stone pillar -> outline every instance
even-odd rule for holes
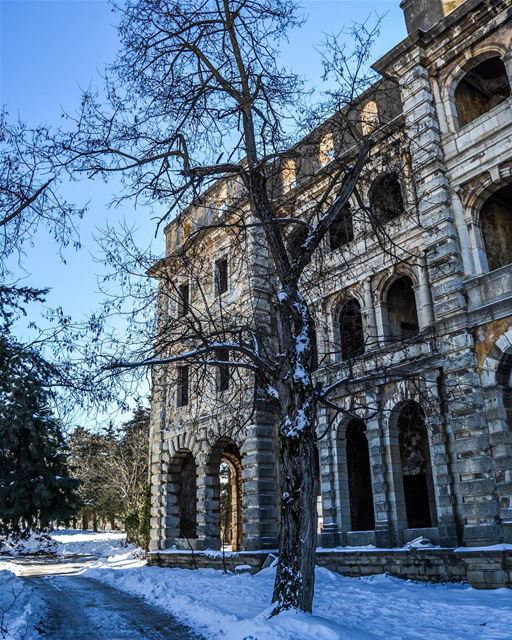
[[[422,63],[423,52],[418,48],[395,62],[401,90],[407,133],[410,140],[412,167],[417,186],[419,215],[425,230],[427,264],[430,277],[435,323],[447,322],[455,314],[459,314],[467,309],[464,280],[464,271],[444,163],[439,126],[428,72]],[[438,341],[438,350],[445,356],[446,392],[448,428],[453,434],[454,458],[453,470],[460,478],[460,499],[464,506],[465,531],[464,538],[467,543],[479,545],[496,542],[500,534],[495,519],[499,511],[482,396],[476,366],[472,336],[466,328],[460,328],[452,331],[448,338]]]
[[[459,546],[462,542],[462,521],[460,505],[457,500],[456,488],[457,483],[450,454],[451,443],[447,425],[444,376],[442,370],[429,372],[425,375],[428,406],[428,414],[426,418],[426,423],[429,440],[431,463],[436,502],[437,519],[440,545],[446,547]]]
[[[166,373],[164,367],[159,367],[153,372],[151,402],[150,429],[150,450],[149,473],[151,500],[150,515],[150,550],[161,550],[166,548],[167,542],[167,470],[169,455],[165,450],[164,441],[166,418],[166,406],[167,398],[165,381]]]
[[[276,460],[274,442],[276,425],[273,416],[264,408],[265,402],[259,401],[260,406],[255,415],[255,423],[248,427],[243,456],[243,505],[244,535],[242,545],[243,550],[273,549],[277,548],[277,493],[275,464]]]
[[[377,547],[386,548],[395,546],[396,542],[393,525],[390,500],[391,496],[387,455],[383,424],[383,416],[381,411],[375,411],[375,415],[366,420],[367,430],[366,434],[368,439],[374,506],[375,524],[375,543]],[[378,398],[374,396],[374,406],[378,406]]]
[[[429,286],[427,266],[425,258],[423,255],[419,261],[418,270],[417,269],[419,284],[417,290],[417,306],[419,325],[420,331],[432,326],[433,318],[432,303]]]
[[[378,335],[375,308],[374,306],[371,279],[367,278],[364,282],[364,312],[363,317],[366,351],[378,347]]]
[[[320,474],[323,515],[323,527],[321,535],[321,545],[324,547],[334,547],[343,543],[340,536],[339,517],[339,513],[337,501],[337,488],[338,480],[336,466],[336,449],[337,431],[334,425],[318,443],[319,450]],[[321,410],[318,421],[318,433],[321,434],[325,432],[330,418],[327,411]]]

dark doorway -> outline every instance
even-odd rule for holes
[[[398,418],[399,439],[405,504],[408,528],[428,528],[436,525],[436,518],[435,499],[427,431],[424,418],[423,411],[417,403],[411,402],[404,406]]]
[[[178,537],[183,538],[197,538],[197,480],[196,465],[192,454],[188,451],[182,459],[181,466],[177,483],[176,499],[179,517],[179,528]]]
[[[366,424],[360,420],[353,420],[347,425],[346,436],[346,447],[350,505],[351,521],[351,531],[366,531],[373,530],[375,526],[373,499],[368,442],[366,435]]]

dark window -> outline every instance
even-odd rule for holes
[[[230,366],[226,364],[222,364],[217,366],[217,391],[221,392],[225,391],[229,389],[230,379]],[[215,357],[217,361],[225,362],[229,362],[229,349],[220,349],[216,351]]]
[[[290,255],[293,260],[297,259],[304,251],[304,244],[308,236],[308,228],[302,225],[292,233],[289,239],[288,243],[288,247]]]
[[[189,308],[190,300],[189,298],[190,294],[189,283],[185,283],[178,286],[178,316],[180,317],[184,316],[189,312]]]
[[[358,356],[364,353],[365,347],[365,342],[360,304],[353,298],[345,304],[342,309],[340,315],[340,338],[341,356],[342,360],[347,360]]]
[[[331,251],[334,251],[351,242],[354,238],[352,214],[350,208],[346,207],[341,216],[336,222],[332,224],[329,231],[330,247]]]
[[[512,263],[512,185],[507,185],[497,191],[486,201],[481,210],[480,217],[480,224],[488,262],[489,270],[494,270]]]
[[[462,127],[479,117],[507,99],[511,93],[509,81],[505,65],[499,56],[495,56],[478,64],[469,71],[458,84],[455,93],[455,98],[459,120],[459,125]]]
[[[401,187],[397,176],[393,173],[388,173],[378,178],[373,184],[370,190],[370,209],[376,224],[384,224],[400,216],[403,212],[404,206]]]
[[[177,372],[177,406],[182,407],[188,405],[189,401],[189,366],[179,366]]]
[[[404,340],[413,337],[419,333],[419,326],[415,295],[411,279],[407,275],[397,279],[390,287],[387,294],[387,311],[388,317],[390,338],[397,341]]]
[[[215,261],[215,281],[216,291],[218,295],[225,293],[228,289],[228,263],[227,258],[223,258]]]

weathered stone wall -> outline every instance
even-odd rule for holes
[[[348,551],[328,551],[324,550],[317,552],[317,565],[349,577],[361,577],[386,573],[403,579],[433,582],[467,582],[478,589],[512,588],[512,551],[500,551],[464,550],[460,552],[443,549],[404,550]],[[260,570],[268,557],[267,553],[242,552],[235,554],[227,553],[223,559],[220,554],[212,555],[205,553],[161,553],[155,552],[148,555],[148,564],[155,566],[190,569],[205,568],[233,571],[243,564],[254,573]]]
[[[381,150],[370,158],[367,176],[380,176],[401,159],[400,183],[404,212],[386,226],[394,252],[385,251],[362,216],[353,220],[354,239],[344,249],[330,250],[327,242],[311,270],[308,302],[315,311],[321,366],[316,375],[324,387],[351,376],[350,394],[340,388],[334,402],[365,423],[373,500],[374,531],[353,530],[346,431],[350,418],[339,417],[319,443],[323,531],[322,546],[353,545],[399,546],[421,534],[446,547],[512,542],[512,425],[503,402],[504,384],[499,369],[512,350],[512,264],[490,271],[480,217],[482,206],[499,188],[512,183],[512,101],[510,97],[461,128],[457,112],[456,87],[472,65],[491,56],[501,56],[512,80],[512,0],[467,0],[461,4],[407,0],[403,4],[411,32],[420,27],[428,33],[413,34],[376,64],[377,71],[396,80]],[[239,449],[242,472],[244,550],[276,547],[278,507],[275,459],[275,419],[267,402],[258,400],[252,422],[231,435],[225,427],[234,416],[226,407],[193,418],[191,409],[176,410],[171,370],[156,370],[152,407],[152,549],[164,549],[174,544],[202,548],[220,545],[214,460],[228,440]],[[510,560],[507,554],[463,556],[425,551],[407,554],[319,555],[319,562],[338,562],[347,573],[392,571],[393,562],[403,577],[431,576],[435,579],[459,579],[463,567],[472,584],[510,584]],[[273,323],[270,256],[257,230],[250,237],[243,268],[236,273],[230,305],[255,315],[260,326],[272,331]],[[197,540],[176,540],[176,517],[169,469],[184,451],[192,452],[197,467]],[[428,439],[428,463],[404,475],[400,414],[411,403],[422,413]],[[411,282],[420,334],[401,341],[390,335],[394,317],[387,294],[400,277]],[[339,317],[344,303],[355,299],[361,310],[366,351],[349,362],[341,361]],[[299,179],[283,196],[289,209],[299,217],[322,191],[321,178],[302,189]],[[422,493],[431,526],[411,526],[411,496]],[[220,231],[204,247],[210,261],[229,246]],[[169,252],[180,245],[180,229],[171,225],[167,234]],[[334,416],[324,409],[319,416],[319,433],[324,432]],[[368,205],[372,185],[369,177],[361,186],[361,194]]]

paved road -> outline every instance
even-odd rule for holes
[[[37,627],[42,637],[51,640],[140,640],[198,640],[200,638],[166,612],[143,601],[78,573],[92,558],[75,559],[61,562],[33,558],[16,562],[22,565],[22,575],[40,593],[47,605],[46,614]]]

